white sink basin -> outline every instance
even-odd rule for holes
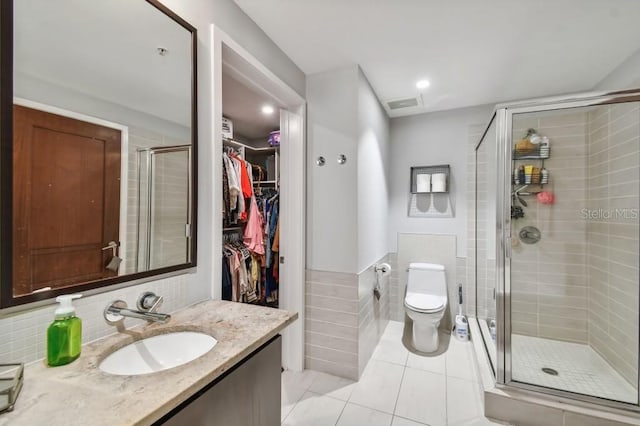
[[[99,368],[104,372],[116,375],[141,375],[161,371],[187,363],[207,353],[217,344],[217,340],[211,336],[196,332],[176,332],[172,333],[154,336],[132,343],[111,354],[100,363]]]

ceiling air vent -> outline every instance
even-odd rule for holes
[[[421,101],[421,96],[417,96],[419,97],[415,97],[399,99],[390,100],[386,102],[388,107],[390,111],[406,108],[411,108],[421,106],[422,102]]]

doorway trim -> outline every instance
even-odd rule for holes
[[[284,105],[282,117],[296,117],[300,123],[296,131],[287,132],[296,148],[291,150],[289,158],[285,160],[287,169],[284,174],[287,192],[284,196],[288,201],[282,207],[282,214],[289,218],[286,226],[281,229],[281,245],[285,248],[285,252],[280,253],[286,261],[280,273],[286,283],[294,283],[295,286],[285,286],[279,289],[280,308],[298,313],[298,320],[282,331],[283,343],[282,364],[284,368],[300,372],[304,368],[305,276],[305,253],[306,201],[305,197],[306,131],[306,104],[305,99],[278,77],[220,28],[211,24],[211,70],[213,77],[211,98],[213,99],[212,114],[213,151],[211,156],[213,179],[213,215],[212,219],[213,263],[211,296],[215,299],[221,299],[221,282],[222,278],[219,260],[222,255],[222,176],[221,155],[223,147],[222,136],[222,85],[223,63],[222,56],[223,46],[229,49],[233,57],[224,65],[233,72],[234,78],[257,89],[278,100]]]

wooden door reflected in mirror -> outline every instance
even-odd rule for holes
[[[14,110],[13,251],[13,283],[15,295],[24,295],[47,288],[58,288],[117,275],[117,269],[109,268],[115,253],[110,249],[103,250],[112,241],[119,242],[121,131],[17,105]]]

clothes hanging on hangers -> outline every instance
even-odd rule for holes
[[[277,189],[260,187],[260,182],[267,174],[263,168],[246,161],[233,149],[226,147],[223,153],[223,226],[234,232],[224,235],[224,241],[222,261],[222,299],[240,302],[266,304],[277,307],[279,280],[277,259],[279,247],[279,193]],[[237,229],[229,225],[238,225]],[[258,185],[255,189],[254,183]]]

